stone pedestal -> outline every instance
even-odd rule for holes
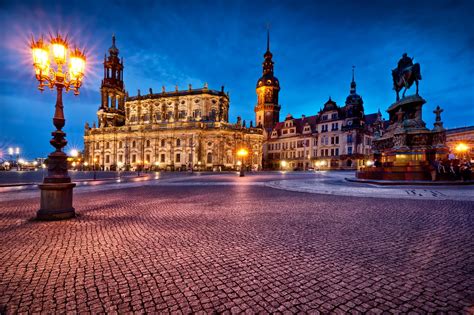
[[[377,161],[376,167],[367,167],[356,173],[357,177],[363,179],[396,180],[431,180],[430,169],[430,164],[434,160],[447,155],[448,150],[445,144],[445,132],[444,128],[435,127],[433,130],[429,130],[422,118],[422,107],[426,101],[421,97],[416,95],[403,98],[390,106],[387,111],[390,117],[390,123],[383,135],[373,140],[374,159]]]
[[[37,212],[37,219],[42,220],[61,220],[75,217],[75,210],[73,207],[73,188],[77,185],[74,183],[44,183],[39,185],[38,185],[41,191],[41,199],[40,208]]]

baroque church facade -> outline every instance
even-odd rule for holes
[[[150,87],[148,94],[141,94],[139,89],[136,96],[129,96],[125,89],[123,78],[124,66],[113,37],[108,56],[104,56],[104,78],[101,84],[101,103],[97,113],[98,119],[98,126],[94,123],[92,127],[85,123],[84,150],[85,162],[98,169],[108,170],[125,169],[138,170],[182,170],[186,169],[213,170],[238,169],[241,164],[253,169],[262,169],[263,133],[261,128],[253,127],[251,122],[249,128],[239,117],[236,124],[230,123],[228,114],[230,103],[229,94],[225,92],[223,87],[219,90],[212,90],[205,84],[203,88],[193,89],[190,84],[188,89],[168,91],[163,87],[161,93],[154,93]],[[243,160],[236,153],[243,148],[249,152]]]
[[[307,117],[295,118],[291,115],[287,115],[284,121],[279,121],[281,105],[277,102],[280,89],[279,81],[274,75],[274,64],[270,50],[269,37],[267,33],[267,50],[264,56],[263,75],[257,82],[257,104],[254,109],[257,126],[263,127],[265,140],[263,147],[263,168],[278,170],[339,169],[359,169],[369,161],[372,155],[371,147],[374,132],[381,132],[385,123],[380,112],[366,115],[364,110],[362,97],[356,93],[356,85],[353,68],[351,87],[344,106],[339,106],[330,98],[316,115]]]

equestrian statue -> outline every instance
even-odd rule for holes
[[[419,80],[422,80],[421,73],[420,63],[413,63],[413,58],[408,57],[405,52],[402,57],[398,62],[397,68],[392,70],[393,83],[394,87],[393,87],[396,92],[396,100],[399,101],[400,100],[399,93],[402,88],[405,88],[402,94],[403,99],[407,90],[415,83],[416,85],[416,95],[418,95],[418,90]]]

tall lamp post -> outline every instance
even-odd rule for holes
[[[244,177],[245,176],[244,171],[244,167],[245,167],[244,163],[244,159],[248,154],[248,152],[244,147],[237,152],[237,154],[241,159],[241,163],[239,175],[240,177]]]
[[[62,130],[65,124],[62,98],[63,88],[67,93],[71,88],[74,92],[74,95],[78,95],[84,75],[86,59],[85,54],[77,48],[69,51],[68,46],[68,41],[57,33],[56,37],[50,37],[50,44],[46,44],[42,36],[37,41],[33,38],[31,44],[33,63],[37,79],[39,82],[38,90],[43,91],[46,85],[52,90],[56,87],[57,96],[53,121],[56,130],[51,133],[53,137],[49,142],[56,150],[48,155],[48,175],[44,178],[43,183],[39,185],[41,192],[41,203],[40,208],[37,212],[37,218],[43,220],[52,220],[65,219],[75,217],[75,210],[72,203],[73,199],[73,189],[75,186],[68,174],[67,167],[67,155],[61,150],[67,143],[65,136],[66,135]],[[63,71],[63,67],[67,62],[69,58],[69,72]],[[55,64],[50,64],[52,60]]]

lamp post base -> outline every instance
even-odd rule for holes
[[[45,183],[38,185],[41,191],[41,201],[40,208],[37,212],[37,220],[58,220],[67,219],[75,217],[75,210],[72,205],[73,197],[73,188],[77,185],[74,183]]]

